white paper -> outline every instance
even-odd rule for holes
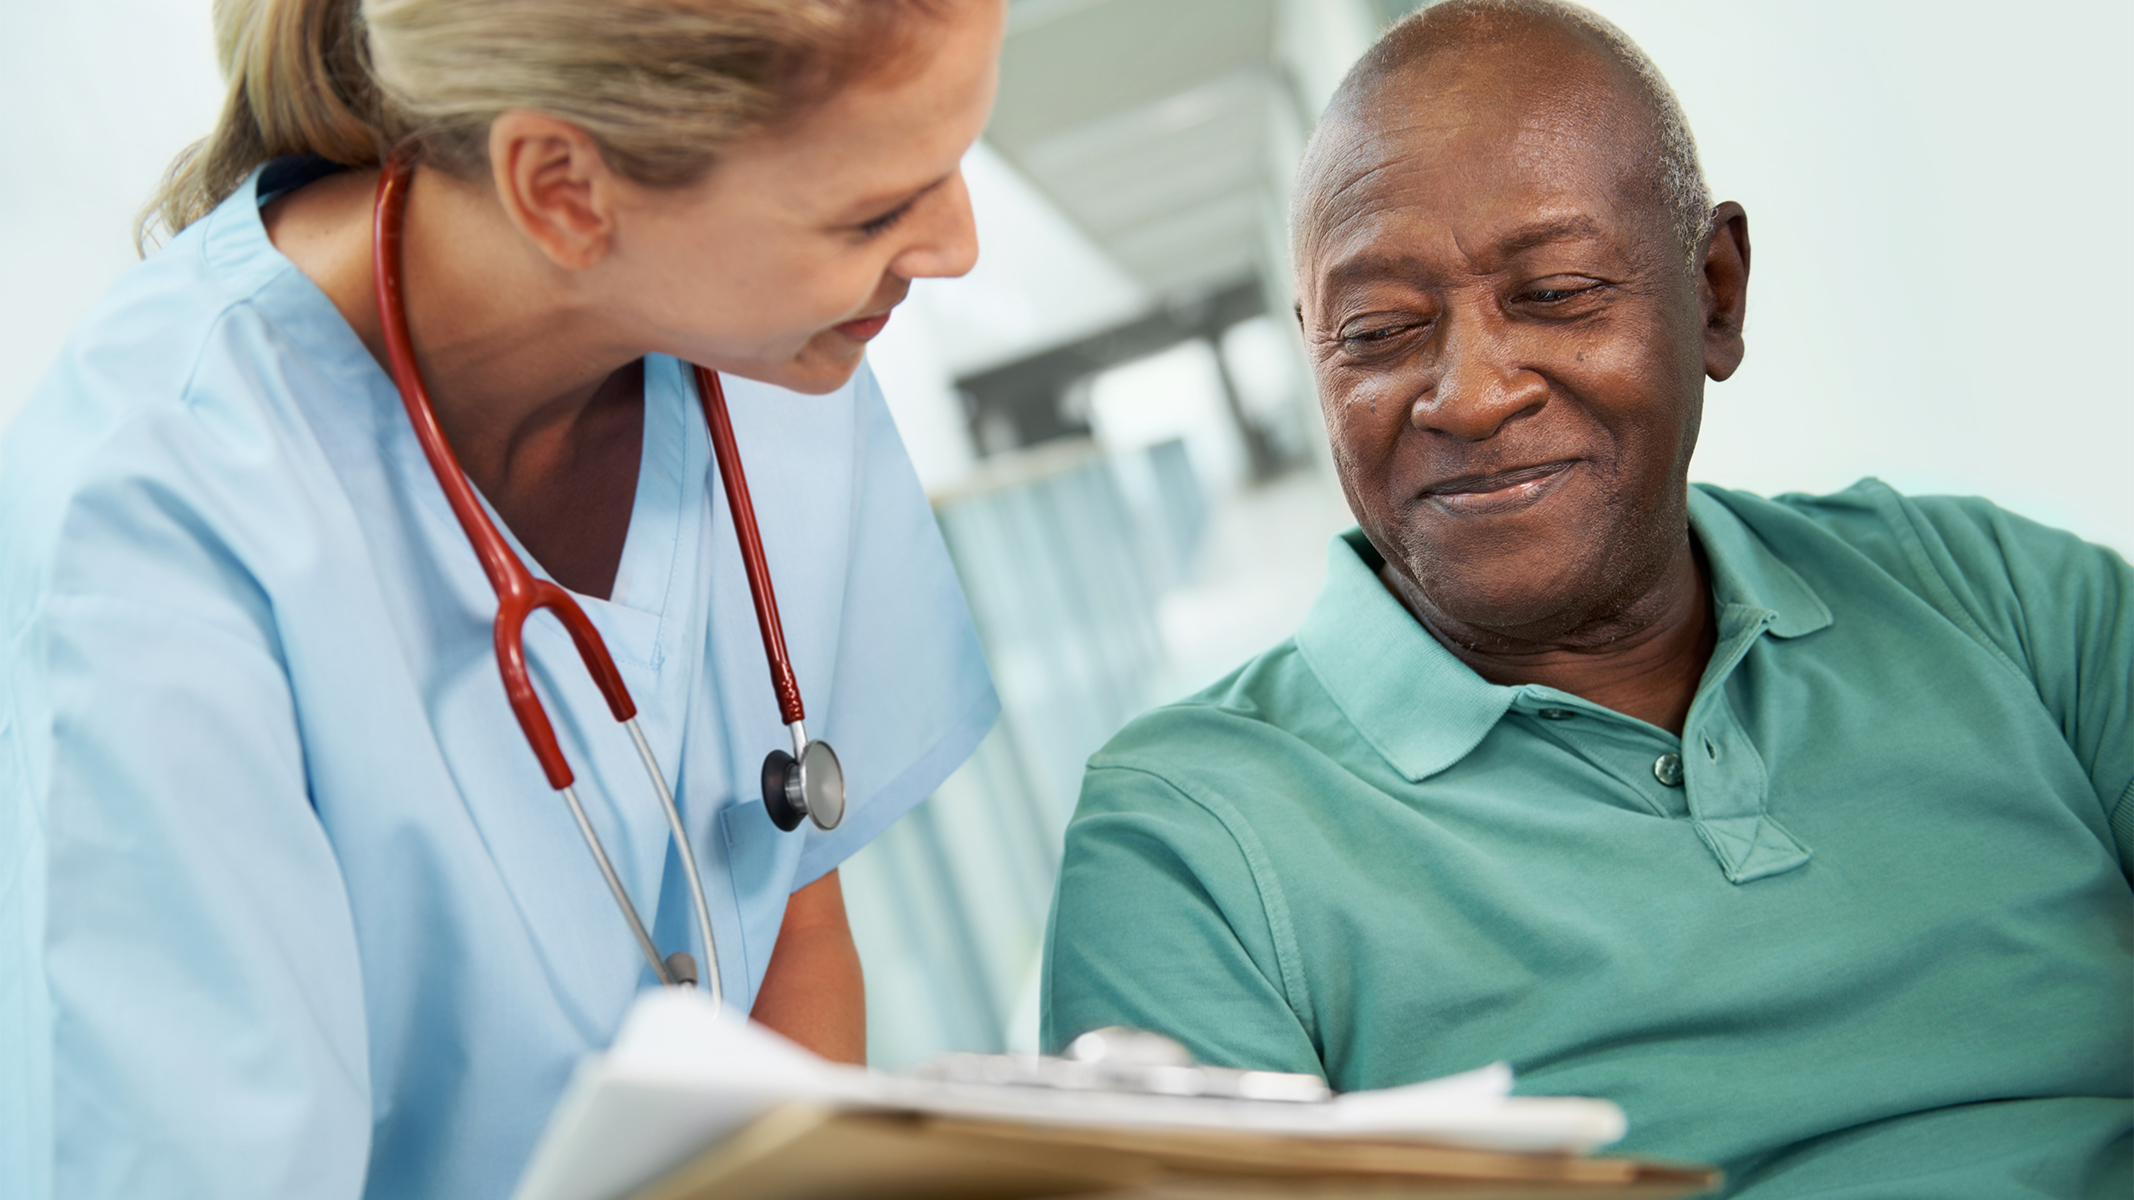
[[[651,1183],[778,1104],[797,1101],[1063,1125],[1256,1131],[1282,1135],[1411,1139],[1497,1150],[1587,1152],[1623,1136],[1623,1113],[1612,1103],[1589,1099],[1513,1097],[1511,1070],[1503,1064],[1406,1087],[1342,1095],[1322,1104],[1140,1095],[919,1080],[830,1063],[734,1013],[719,1013],[696,992],[661,988],[638,999],[613,1049],[582,1063],[523,1175],[514,1200],[614,1200]]]

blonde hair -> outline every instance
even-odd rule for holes
[[[313,155],[352,167],[375,165],[395,150],[410,149],[427,164],[468,178],[486,173],[488,125],[508,108],[541,111],[582,127],[617,172],[647,186],[681,186],[704,176],[724,149],[754,133],[799,116],[841,87],[879,75],[910,59],[916,38],[901,17],[915,11],[938,16],[947,0],[285,0],[213,0],[217,56],[230,90],[212,134],[179,153],[137,224],[137,242],[145,249],[155,224],[174,234],[209,213],[264,162],[286,155]]]

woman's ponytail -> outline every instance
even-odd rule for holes
[[[230,92],[213,133],[178,156],[138,224],[142,245],[158,222],[174,235],[224,201],[260,164],[282,155],[309,154],[354,167],[376,164],[389,150],[412,148],[426,165],[472,179],[487,171],[487,133],[496,115],[515,108],[548,113],[584,128],[616,171],[647,186],[680,186],[701,178],[735,141],[809,110],[828,96],[924,56],[930,20],[961,0],[214,0],[217,49]]]
[[[173,235],[211,211],[260,164],[286,154],[312,154],[353,167],[379,162],[390,138],[373,79],[357,0],[214,0],[213,10],[218,60],[230,90],[212,134],[181,152],[136,224],[136,242],[145,251],[157,224]]]

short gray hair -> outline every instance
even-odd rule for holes
[[[1476,32],[1486,34],[1515,25],[1557,25],[1590,36],[1631,77],[1637,98],[1648,108],[1659,150],[1656,182],[1691,275],[1699,273],[1703,247],[1710,230],[1712,200],[1690,127],[1675,93],[1647,54],[1617,26],[1585,7],[1562,0],[1436,0],[1392,25],[1347,74],[1327,110],[1329,115],[1345,110],[1410,64]],[[1299,177],[1312,170],[1314,156],[1308,146]],[[1293,215],[1293,242],[1302,213],[1301,205]],[[1448,25],[1460,30],[1447,37]]]

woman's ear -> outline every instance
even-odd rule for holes
[[[1745,211],[1740,204],[1731,201],[1720,204],[1714,211],[1698,284],[1704,324],[1706,374],[1715,381],[1725,381],[1739,366],[1745,354],[1744,332],[1747,288],[1750,265],[1750,244]]]
[[[489,129],[489,155],[496,192],[508,219],[558,266],[570,270],[585,270],[604,260],[613,243],[618,180],[591,137],[578,126],[541,113],[513,109],[498,115]]]

